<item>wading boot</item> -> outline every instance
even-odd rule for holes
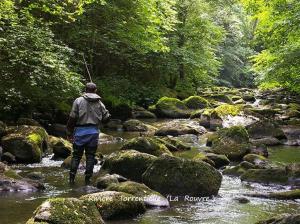
[[[69,177],[69,182],[70,186],[73,186],[75,183],[75,175],[74,174],[70,174]]]

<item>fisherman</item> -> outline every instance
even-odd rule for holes
[[[95,154],[97,149],[99,134],[99,126],[101,122],[107,122],[110,117],[110,114],[101,101],[101,97],[96,94],[97,88],[96,84],[91,82],[86,84],[85,93],[74,101],[67,125],[67,133],[68,137],[73,143],[73,152],[70,171],[69,181],[72,186],[75,182],[75,178],[79,164],[85,150],[86,161],[85,182],[86,185],[90,184],[90,180],[92,176],[95,162]]]

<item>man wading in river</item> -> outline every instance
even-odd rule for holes
[[[71,163],[70,174],[70,178],[69,180],[70,184],[74,184],[74,182],[78,167],[84,151],[86,156],[86,162],[85,181],[86,185],[90,183],[91,175],[92,177],[95,160],[95,154],[97,149],[99,134],[99,126],[102,121],[107,121],[110,116],[109,112],[101,101],[101,97],[96,94],[97,88],[94,83],[86,83],[86,93],[82,96],[78,98],[74,101],[67,125],[67,130],[68,138],[71,139],[73,138],[73,153]]]

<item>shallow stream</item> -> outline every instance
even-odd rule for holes
[[[157,209],[149,210],[144,214],[135,219],[107,222],[113,224],[127,224],[131,223],[144,224],[155,224],[159,223],[166,224],[181,223],[179,224],[192,223],[219,224],[251,224],[263,219],[267,219],[273,216],[287,213],[290,214],[300,213],[300,200],[292,201],[284,201],[254,198],[248,198],[251,203],[243,204],[239,203],[235,198],[244,197],[243,194],[247,193],[275,191],[287,189],[282,186],[265,186],[257,184],[242,183],[239,178],[235,178],[223,176],[222,185],[219,192],[219,196],[207,201],[194,202],[192,201],[176,202],[176,198],[169,198],[171,200],[171,208],[167,209]],[[0,194],[0,224],[10,224],[25,223],[39,204],[47,198],[52,197],[77,197],[88,192],[93,189],[83,187],[83,171],[80,171],[76,187],[70,188],[67,182],[68,171],[60,167],[62,161],[50,161],[51,155],[43,159],[42,163],[29,165],[30,166],[20,165],[14,167],[21,175],[30,172],[41,172],[46,184],[46,190],[38,193],[6,193]],[[275,162],[285,163],[300,162],[300,147],[291,147],[282,146],[269,148],[270,155],[270,159]],[[182,157],[189,157],[193,154],[205,148],[205,135],[195,142],[195,148],[189,152],[182,153]],[[101,153],[109,153],[119,149],[120,143],[101,145]],[[128,138],[134,137],[134,135],[120,132],[106,132],[117,137]],[[101,168],[96,166],[96,170]]]

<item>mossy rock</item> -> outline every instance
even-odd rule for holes
[[[123,127],[125,131],[134,132],[144,132],[148,131],[148,129],[147,125],[143,123],[144,122],[135,119],[131,119],[126,121],[125,121],[123,125]]]
[[[143,201],[136,200],[137,198],[131,194],[123,192],[109,191],[105,191],[103,192],[95,193],[82,196],[80,199],[86,201],[95,203],[102,217],[107,220],[116,219],[131,218],[143,213],[147,210]]]
[[[187,106],[181,101],[175,98],[172,98],[164,97],[160,99],[159,100],[155,107],[155,112],[159,117],[172,118],[189,118],[191,114],[191,112]]]
[[[201,152],[197,154],[192,158],[194,161],[201,161],[205,162],[214,167],[215,167],[215,162],[207,157],[206,154],[205,154]]]
[[[268,184],[272,183],[281,184],[287,184],[288,182],[289,177],[285,169],[283,168],[270,168],[266,169],[250,169],[245,172],[241,177],[242,182],[243,181],[252,182],[264,183]]]
[[[282,142],[278,139],[274,137],[264,137],[262,138],[256,139],[252,139],[250,140],[253,145],[259,145],[274,146],[282,144]]]
[[[158,138],[171,152],[178,151],[184,151],[191,150],[192,147],[186,144],[182,141],[176,138],[172,137],[164,137],[162,138]]]
[[[64,158],[64,159],[71,155],[72,151],[72,144],[68,141],[62,138],[55,137],[53,136],[49,136],[49,146],[52,150],[55,158]]]
[[[224,155],[220,155],[212,153],[208,153],[207,152],[206,157],[209,159],[213,161],[215,165],[214,166],[214,167],[219,168],[220,168],[229,164],[230,162],[230,160]]]
[[[275,115],[279,113],[279,111],[275,109],[271,109],[263,108],[265,109],[259,108],[248,108],[244,110],[245,113],[251,115],[261,118],[273,118]]]
[[[173,155],[172,154],[166,146],[159,140],[155,138],[149,137],[139,137],[131,139],[122,146],[122,150],[132,150],[130,149],[136,150],[140,152],[147,153],[152,155],[157,156],[161,155],[165,153],[171,155]]]
[[[253,95],[246,95],[242,96],[243,100],[249,102],[255,102],[256,100],[255,96]]]
[[[280,200],[293,200],[300,199],[300,189],[294,189],[296,190],[291,190],[278,192],[264,193],[260,194],[262,193],[247,194],[247,196],[263,198],[266,198]]]
[[[42,127],[34,126],[19,126],[10,129],[9,134],[2,138],[3,152],[9,152],[15,156],[17,162],[24,163],[33,163],[40,162],[43,154],[48,148],[48,135],[46,131]]]
[[[104,189],[108,187],[108,186],[112,184],[116,184],[119,183],[118,177],[113,174],[111,176],[110,174],[106,174],[97,178],[96,183],[97,188],[102,189]]]
[[[132,180],[140,182],[142,179],[142,175],[150,165],[157,157],[154,156],[149,154],[144,153],[134,150],[123,150],[125,151],[120,151],[109,155],[105,158],[105,162],[103,166],[103,169],[107,170],[112,174],[114,173],[119,174],[123,176]]]
[[[232,96],[231,99],[234,103],[237,101],[242,99],[242,97],[240,96]]]
[[[184,100],[183,103],[190,109],[201,109],[209,107],[209,101],[204,98],[200,96],[190,96],[190,97]]]
[[[288,103],[288,108],[292,110],[300,111],[300,104],[294,103],[290,103],[289,105]]]
[[[226,168],[223,172],[224,175],[235,176],[240,176],[245,173],[248,169],[253,169],[256,167],[253,164],[245,161],[242,162],[236,166],[232,167]]]
[[[73,224],[83,224],[81,223],[90,224],[94,223],[99,224],[105,224],[101,217],[100,213],[98,212],[97,208],[93,202],[85,201],[74,198],[53,198],[47,200],[38,207],[34,213],[33,217],[25,224],[45,223],[50,224],[54,223]]]
[[[167,155],[163,155],[153,162],[148,168],[143,175],[143,182],[152,189],[157,191],[165,195],[170,195],[183,196],[187,195],[192,196],[208,196],[217,195],[221,184],[222,179],[222,175],[214,168],[208,164],[204,162],[184,159],[171,156]]]
[[[152,190],[144,184],[131,181],[125,181],[127,182],[118,183],[114,183],[108,186],[109,187],[105,190],[111,191],[115,191],[128,193],[140,198],[144,201],[145,205],[151,207],[169,207],[170,205],[167,199],[159,193],[153,190]]]
[[[285,216],[272,218],[264,221],[260,221],[255,224],[299,224],[300,222],[300,214],[295,214],[293,215],[287,215]]]
[[[147,110],[143,108],[140,108],[136,109],[136,107],[133,111],[133,118],[138,119],[155,119],[157,118],[155,114],[154,113]]]
[[[237,105],[223,104],[214,109],[212,113],[211,112],[211,117],[216,118],[221,118],[229,115],[234,116],[236,116],[241,113],[243,109],[243,105]]]
[[[247,126],[248,127],[246,127],[250,137],[255,139],[259,139],[267,137],[273,137],[279,139],[286,139],[286,137],[283,131],[280,127],[279,125],[272,121],[268,120],[262,120]]]
[[[255,154],[248,154],[244,156],[243,159],[243,160],[253,164],[256,165],[265,164],[267,161],[267,159],[263,156]]]
[[[224,94],[205,94],[202,96],[208,99],[213,100],[224,103],[233,104],[233,103],[229,96],[228,96]]]
[[[212,149],[214,153],[218,154],[225,155],[231,160],[241,160],[250,150],[249,137],[247,131],[244,127],[240,126],[232,126],[234,127],[220,129],[214,134],[216,135],[213,139],[209,139],[212,141]]]

